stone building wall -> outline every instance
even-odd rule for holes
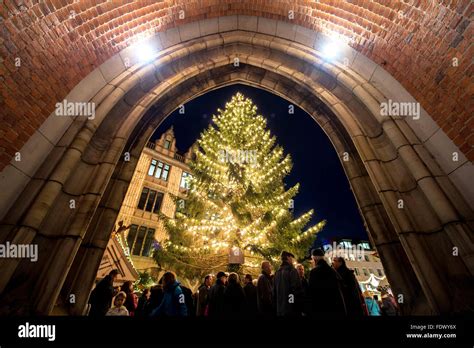
[[[170,129],[161,136],[156,142],[149,143],[142,153],[138,162],[137,166],[121,208],[116,222],[122,221],[125,225],[129,226],[133,224],[139,226],[144,226],[155,229],[154,239],[159,242],[166,238],[166,231],[163,223],[158,214],[137,208],[143,188],[148,188],[164,194],[161,205],[160,212],[169,217],[174,217],[176,206],[172,196],[184,197],[184,190],[180,189],[180,185],[183,172],[189,172],[189,166],[185,163],[186,157],[178,154],[175,144],[174,132]],[[171,166],[166,180],[157,179],[152,175],[148,175],[151,162],[154,159],[160,161]],[[139,271],[149,270],[155,268],[156,264],[151,257],[134,255],[131,250],[130,252],[135,268]],[[171,145],[169,150],[164,147],[164,141],[167,139],[171,140]],[[125,240],[127,239],[129,231],[124,234]]]

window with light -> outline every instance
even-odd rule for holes
[[[155,159],[152,159],[150,165],[148,172],[149,177],[150,176],[154,176],[155,178],[167,181],[169,172],[170,171],[170,167],[169,165]]]
[[[127,242],[131,255],[151,257],[151,249],[154,238],[155,233],[155,229],[144,226],[139,226],[134,224],[130,226],[127,238]]]
[[[159,213],[161,206],[163,200],[164,194],[161,192],[144,187],[141,194],[138,204],[138,209],[143,210],[154,213]]]

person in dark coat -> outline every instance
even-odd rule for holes
[[[346,311],[341,288],[342,279],[339,275],[325,260],[324,255],[324,251],[320,249],[315,249],[312,253],[312,257],[316,266],[311,270],[309,280],[309,291],[311,303],[311,311],[310,315],[315,316],[319,316],[320,314],[337,316],[340,315],[346,315]]]
[[[300,277],[303,289],[306,292],[308,290],[309,286],[309,284],[305,276],[305,272],[304,267],[302,264],[297,264],[296,267],[297,272]]]
[[[300,277],[299,277],[298,273],[293,265],[294,261],[294,255],[284,250],[281,255],[282,264],[276,273],[274,278],[273,295],[276,307],[276,312],[277,316],[293,317],[302,315],[301,310],[303,298],[303,290]]]
[[[144,316],[146,317],[150,316],[153,311],[160,305],[162,301],[164,296],[164,292],[162,286],[163,285],[154,285],[150,290],[150,297],[145,306],[144,312]]]
[[[176,279],[175,273],[170,272],[166,272],[163,276],[163,286],[164,294],[163,299],[161,303],[151,314],[151,316],[156,317],[185,317],[188,315],[187,311],[187,307],[185,301],[185,297],[179,283]]]
[[[113,284],[117,278],[119,274],[119,270],[112,270],[109,274],[102,279],[96,286],[92,292],[90,296],[89,302],[91,306],[89,313],[89,316],[105,316],[112,304],[112,299],[116,294]]]
[[[256,315],[258,311],[257,306],[257,288],[253,283],[253,279],[251,275],[250,274],[246,274],[244,280],[245,285],[244,285],[243,289],[245,294],[246,301],[245,308],[245,312],[250,316],[248,317],[254,318]]]
[[[349,269],[346,265],[345,259],[342,257],[334,257],[332,265],[339,275],[341,276],[343,283],[342,291],[346,308],[347,314],[348,316],[357,317],[364,315],[363,309],[363,305],[361,300],[362,296],[360,287],[353,270]]]
[[[144,289],[143,292],[138,301],[138,305],[136,310],[135,312],[135,316],[139,317],[143,317],[144,315],[145,307],[150,297],[150,289]]]
[[[231,318],[237,318],[241,317],[244,313],[245,305],[246,300],[244,291],[240,283],[239,275],[233,272],[229,274],[227,285],[224,292],[224,304],[225,316]]]
[[[188,288],[180,284],[180,286],[184,295],[186,307],[187,307],[187,316],[195,317],[195,312],[193,296],[191,289]]]
[[[308,281],[305,276],[305,270],[303,265],[301,264],[297,264],[296,267],[297,272],[300,277],[303,289],[302,311],[305,316],[310,312],[310,306],[311,308],[309,297],[309,285]]]
[[[385,316],[395,316],[399,315],[399,312],[398,307],[395,300],[391,295],[386,292],[382,292],[382,302],[380,307],[382,315]]]
[[[209,292],[209,317],[222,317],[225,315],[224,300],[224,294],[228,276],[225,272],[218,272],[217,277],[216,283],[212,286]]]
[[[127,281],[121,286],[122,291],[126,293],[127,297],[124,304],[127,309],[129,312],[129,316],[133,316],[135,315],[135,311],[138,305],[138,298],[134,291],[133,283],[131,281]]]
[[[259,314],[264,317],[268,317],[274,315],[273,296],[273,281],[272,268],[270,262],[266,261],[263,261],[261,266],[262,272],[257,281],[257,305]]]
[[[199,316],[206,316],[208,313],[208,302],[209,292],[212,284],[212,280],[213,276],[211,275],[207,275],[204,279],[204,283],[199,287],[196,296],[196,315]]]

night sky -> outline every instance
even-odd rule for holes
[[[319,233],[316,245],[334,238],[349,238],[367,240],[367,235],[348,181],[335,151],[329,139],[321,128],[307,113],[295,106],[293,115],[288,113],[289,102],[277,96],[263,90],[239,84],[212,91],[185,104],[185,113],[180,115],[177,109],[160,125],[153,136],[152,141],[157,138],[171,126],[173,125],[179,152],[184,153],[196,140],[201,132],[208,127],[212,115],[217,113],[217,108],[224,109],[226,103],[235,93],[240,92],[253,101],[258,107],[257,113],[263,115],[268,121],[268,125],[273,135],[277,136],[277,143],[283,147],[285,154],[290,152],[293,162],[293,168],[291,172],[285,179],[288,188],[299,182],[301,187],[294,199],[294,210],[296,217],[313,208],[315,212],[313,219],[314,223],[326,219],[327,223],[323,231]]]

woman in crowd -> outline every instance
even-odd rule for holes
[[[138,304],[138,298],[133,289],[133,283],[130,281],[126,281],[122,286],[121,288],[124,293],[125,291],[126,297],[125,304],[124,304],[128,311],[130,316],[134,316],[136,308],[137,308]]]
[[[142,294],[138,302],[137,308],[135,312],[135,316],[142,317],[144,316],[144,313],[146,305],[150,297],[150,289],[144,289]]]
[[[240,283],[239,277],[237,273],[230,273],[227,286],[224,292],[224,308],[227,315],[231,317],[238,317],[242,315],[245,303],[245,294],[243,289]]]
[[[370,317],[371,316],[379,316],[381,315],[380,308],[376,300],[375,301],[369,291],[365,291],[364,294],[364,298],[367,308]]]

